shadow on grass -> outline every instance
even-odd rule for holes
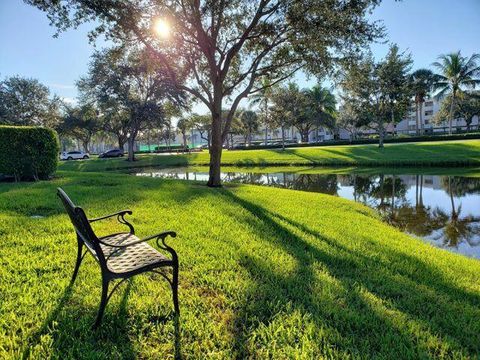
[[[317,328],[324,330],[328,340],[327,344],[319,344],[317,351],[326,354],[333,348],[340,354],[352,356],[351,350],[355,349],[357,356],[396,358],[400,353],[406,358],[430,357],[438,351],[447,352],[448,356],[478,354],[480,350],[480,322],[475,323],[471,320],[480,318],[480,297],[447,283],[440,272],[419,259],[380,245],[365,238],[373,254],[387,252],[387,260],[381,260],[347,247],[303,225],[271,212],[258,205],[240,198],[228,190],[224,193],[258,220],[258,233],[266,234],[264,238],[295,259],[297,265],[294,270],[285,275],[268,262],[268,257],[260,257],[253,254],[243,254],[241,264],[255,280],[255,284],[246,296],[245,302],[237,311],[234,329],[236,342],[235,346],[240,358],[254,356],[248,343],[254,333],[260,332],[275,320],[277,313],[283,311],[293,313],[289,306],[310,318]],[[339,299],[323,296],[321,287],[326,283],[318,281],[317,267],[323,268],[338,286]],[[298,236],[299,231],[323,245],[319,247]]]
[[[7,184],[0,186],[0,192],[3,198],[0,204],[0,210],[13,215],[27,216],[39,215],[45,217],[57,215],[67,215],[56,194],[56,188],[61,187],[68,193],[74,203],[84,209],[89,217],[100,216],[120,210],[117,203],[123,203],[122,208],[135,208],[136,204],[151,199],[153,194],[164,193],[169,196],[163,200],[184,204],[204,196],[205,192],[192,190],[193,185],[182,184],[166,179],[161,182],[154,182],[138,177],[125,177],[125,175],[109,174],[109,178],[105,181],[105,175],[89,173],[85,174],[76,174],[75,178],[60,178],[54,181],[31,183]],[[173,186],[179,186],[173,197],[170,191]]]
[[[144,321],[135,317],[129,317],[127,309],[128,298],[132,288],[132,280],[128,280],[126,287],[123,291],[118,307],[118,311],[112,314],[108,309],[112,304],[107,305],[107,310],[101,325],[97,330],[91,330],[91,326],[95,320],[97,309],[83,309],[71,299],[74,291],[74,286],[70,284],[64,291],[57,304],[37,331],[28,337],[22,357],[23,359],[32,358],[40,358],[42,354],[42,336],[48,336],[52,337],[52,348],[53,352],[49,355],[59,359],[68,358],[112,358],[135,359],[137,355],[130,339],[133,333],[144,325]],[[173,355],[175,359],[181,359],[180,319],[173,313],[165,315],[149,317],[150,323],[165,324],[171,320],[174,326]],[[138,333],[132,336],[137,337]],[[82,291],[77,287],[77,291]]]
[[[50,313],[40,328],[27,339],[26,346],[22,358],[29,358],[30,354],[34,358],[42,357],[42,336],[48,336],[52,337],[52,344],[53,356],[59,358],[76,358],[107,357],[113,353],[121,354],[123,358],[135,358],[135,353],[128,336],[128,326],[127,301],[131,286],[131,281],[127,286],[123,293],[119,306],[118,314],[111,316],[107,313],[101,327],[96,330],[90,330],[98,309],[82,309],[81,305],[76,304],[71,300],[75,286],[71,284],[65,289],[56,306]],[[81,291],[77,285],[76,291]],[[90,314],[85,317],[85,313]]]

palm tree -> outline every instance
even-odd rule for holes
[[[480,65],[476,62],[480,60],[480,54],[474,54],[468,59],[462,56],[460,51],[457,52],[439,56],[438,61],[432,64],[440,73],[436,75],[437,80],[434,86],[439,91],[436,97],[439,98],[445,96],[448,92],[453,97],[450,105],[449,128],[449,134],[452,134],[452,128],[453,114],[457,97],[462,90],[462,88],[475,88],[476,85],[480,85]]]
[[[318,143],[318,130],[319,126],[324,126],[329,128],[333,128],[335,120],[336,112],[336,100],[334,95],[328,89],[322,88],[319,84],[306,91],[312,105],[313,116],[316,118],[317,129],[316,140]]]
[[[411,74],[409,78],[409,82],[413,93],[415,97],[416,119],[416,132],[418,136],[421,126],[421,132],[423,135],[424,129],[424,124],[422,120],[423,112],[423,104],[425,101],[425,99],[429,94],[433,88],[435,81],[435,77],[434,73],[430,70],[426,69],[418,69]]]
[[[269,144],[268,143],[268,130],[270,123],[269,111],[269,107],[273,91],[272,85],[268,79],[264,78],[262,82],[262,86],[258,92],[254,93],[251,97],[250,104],[253,105],[258,105],[260,109],[262,121],[265,127],[265,145]]]
[[[250,110],[246,110],[241,113],[240,120],[240,124],[241,128],[239,130],[244,136],[246,145],[251,146],[252,135],[258,131],[258,117],[256,112]]]

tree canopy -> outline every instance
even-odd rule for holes
[[[13,76],[0,81],[0,124],[13,125],[31,125],[52,127],[53,128],[57,126],[60,119],[60,110],[61,100],[56,96],[50,96],[49,88],[35,79]]]
[[[366,56],[360,61],[345,68],[341,82],[343,93],[342,98],[344,104],[351,106],[359,125],[368,126],[379,132],[379,146],[383,148],[383,140],[386,135],[386,124],[394,124],[402,120],[410,108],[411,91],[407,79],[412,62],[410,55],[401,53],[396,45],[393,45],[384,59],[379,62],[375,62],[371,54]]]
[[[63,120],[60,126],[60,132],[66,135],[70,135],[81,141],[84,151],[88,153],[89,151],[89,145],[94,134],[101,129],[101,124],[99,114],[96,108],[90,104],[82,104],[82,105],[71,107],[67,106]]]
[[[212,128],[210,154],[210,186],[220,186],[220,163],[223,143],[230,129],[231,122],[241,100],[251,94],[262,90],[260,79],[268,78],[270,86],[287,78],[300,69],[322,76],[335,63],[351,59],[369,42],[382,36],[383,30],[378,23],[369,21],[366,16],[381,0],[348,1],[342,0],[319,1],[315,0],[242,0],[222,1],[192,0],[184,1],[156,0],[114,1],[80,0],[57,1],[43,0],[25,0],[31,4],[46,12],[52,24],[62,31],[88,21],[96,21],[97,26],[93,34],[105,33],[109,39],[116,41],[133,41],[143,44],[162,64],[165,70],[180,90],[186,91],[205,104],[211,113]],[[160,36],[154,31],[155,25],[160,20],[169,26],[171,31]],[[227,113],[222,126],[222,109],[227,107]]]
[[[173,102],[181,106],[183,102],[182,93],[178,91],[177,87],[173,86],[168,74],[163,71],[158,59],[148,52],[141,48],[116,47],[97,52],[92,57],[88,75],[77,82],[82,95],[83,101],[90,101],[96,103],[101,110],[106,116],[106,120],[117,122],[106,128],[116,129],[117,135],[127,133],[129,160],[134,161],[134,151],[133,146],[135,139],[140,132],[147,129],[153,123],[160,125],[165,118],[164,109],[167,102]],[[124,116],[119,116],[119,112],[125,112]]]

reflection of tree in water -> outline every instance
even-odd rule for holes
[[[293,174],[292,179],[286,182],[285,187],[305,191],[318,192],[333,195],[337,195],[338,187],[337,175],[333,174],[328,175],[312,174]]]
[[[442,186],[447,193],[456,197],[461,197],[466,195],[480,193],[480,178],[464,177],[450,176],[442,177]]]
[[[427,207],[422,205],[416,206],[412,206],[405,202],[403,205],[397,208],[389,219],[389,223],[399,228],[403,231],[423,237],[430,235],[434,231],[441,229],[444,225],[443,220],[439,218],[435,211],[433,211],[431,207]]]
[[[387,219],[389,223],[399,228],[403,231],[420,236],[426,236],[439,229],[443,226],[441,221],[439,221],[432,211],[431,207],[423,205],[423,188],[424,180],[423,175],[415,175],[415,203],[411,204],[407,201],[402,202],[398,207],[395,207],[395,201]],[[405,187],[405,191],[404,196],[406,193],[406,186]]]
[[[438,208],[435,211],[437,218],[443,220],[443,225],[442,233],[439,237],[443,238],[444,244],[453,247],[457,247],[463,240],[472,246],[476,246],[480,244],[480,217],[469,215],[462,216],[462,210],[461,205],[456,206],[455,201],[455,197],[459,197],[478,192],[480,188],[480,183],[479,179],[447,176],[442,178],[442,186],[446,192],[450,197],[450,215]]]
[[[442,177],[443,188],[450,197],[451,208],[450,214],[437,207],[425,206],[423,200],[423,188],[424,180],[423,175],[415,175],[415,200],[413,204],[406,200],[407,185],[398,177],[381,175],[375,176],[363,176],[351,175],[345,176],[343,181],[354,187],[354,199],[376,209],[384,218],[388,222],[406,232],[424,237],[434,234],[434,240],[442,240],[445,246],[454,247],[464,241],[473,246],[480,245],[480,218],[469,215],[461,216],[461,206],[455,206],[455,197],[463,196],[480,192],[480,180],[475,178],[453,177]]]
[[[457,247],[461,242],[466,242],[471,246],[476,246],[480,245],[480,217],[475,217],[471,215],[461,216],[461,206],[458,206],[452,214],[448,214],[442,210],[437,208],[436,213],[438,219],[443,221],[444,226],[441,233],[437,235],[437,239],[443,239],[443,244],[452,247]]]
[[[353,194],[354,200],[362,203],[367,205],[369,195],[374,182],[373,180],[374,178],[370,176],[361,176],[354,174],[347,175],[340,175],[340,181],[348,186],[353,187]]]
[[[392,225],[396,226],[402,230],[419,236],[426,237],[432,235],[433,240],[441,240],[445,246],[452,247],[457,247],[460,243],[465,242],[472,246],[476,246],[480,245],[480,218],[471,215],[461,216],[462,207],[455,204],[455,197],[464,196],[470,194],[478,193],[480,189],[480,179],[445,176],[441,178],[441,183],[443,188],[450,198],[450,214],[438,207],[432,208],[423,204],[423,176],[417,174],[415,188],[415,204],[411,205],[406,202],[396,209],[392,209],[391,216],[387,219]]]
[[[387,178],[382,174],[378,176],[378,180],[373,183],[370,194],[373,198],[378,200],[377,204],[377,208],[381,213],[386,214],[390,214],[391,210],[395,209],[395,206],[398,199],[402,200],[403,202],[407,200],[405,197],[407,190],[405,183],[400,178],[393,176]]]
[[[229,182],[235,182],[249,184],[263,185],[264,183],[263,178],[263,174],[259,173],[241,173],[229,172],[225,174],[225,176],[224,181]]]
[[[337,175],[333,174],[326,175],[314,174],[277,173],[272,174],[236,173],[227,173],[224,181],[234,182],[281,187],[298,190],[324,193],[332,195],[337,195],[338,188]]]
[[[398,202],[405,202],[406,200],[405,196],[407,191],[407,187],[400,177],[392,176],[382,175],[368,176],[352,174],[350,175],[342,175],[341,178],[342,183],[353,187],[353,194],[354,200],[360,202],[383,212],[389,209],[395,208]]]

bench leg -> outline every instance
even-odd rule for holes
[[[76,262],[75,268],[71,279],[70,284],[73,284],[74,283],[78,274],[79,268],[83,258],[82,252],[83,248],[83,242],[79,239],[77,239],[78,245],[77,257]]]
[[[96,320],[93,326],[94,329],[98,328],[98,327],[101,323],[106,305],[107,305],[108,297],[108,291],[109,281],[105,279],[102,279],[102,291],[101,300]]]
[[[178,271],[179,273],[178,266],[178,261],[173,267],[173,280],[171,284],[172,286],[172,294],[173,298],[174,308],[176,315],[180,314],[179,308],[178,297]]]

